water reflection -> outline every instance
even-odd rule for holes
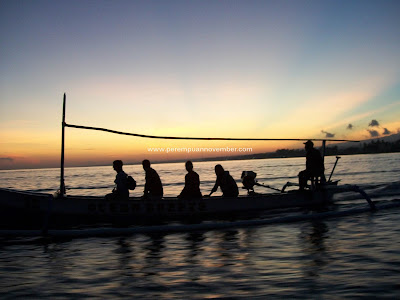
[[[203,233],[200,233],[195,232],[191,233],[188,233],[185,238],[188,243],[188,248],[186,260],[189,263],[197,263],[197,256],[199,256],[203,250],[202,245],[205,241],[205,237]]]
[[[30,241],[0,240],[0,298],[25,298],[29,296],[39,298],[89,298],[192,299],[218,298],[233,299],[300,298],[305,299],[336,298],[350,298],[355,295],[368,296],[372,287],[376,290],[371,294],[392,298],[399,291],[397,262],[399,254],[398,247],[399,215],[397,211],[389,214],[362,215],[356,218],[331,219],[290,224],[280,224],[236,230],[210,231],[199,233],[179,233],[148,235],[136,235],[129,237],[75,239],[71,240]]]
[[[320,272],[329,260],[325,242],[328,236],[329,229],[325,222],[321,221],[313,221],[301,227],[300,238],[302,250],[308,259],[307,263],[304,267],[304,271],[307,277],[311,277],[318,276]]]
[[[118,269],[121,273],[122,278],[123,277],[130,277],[133,271],[131,264],[133,252],[133,250],[131,246],[129,241],[124,237],[125,238],[119,238],[117,242],[117,247],[114,251],[114,253],[118,255]]]
[[[68,271],[68,267],[72,265],[73,263],[67,255],[68,251],[68,247],[66,243],[45,243],[43,246],[43,253],[47,254],[47,258],[48,268],[47,267],[49,277],[54,279],[61,278],[65,277]]]
[[[146,258],[151,260],[152,259],[160,259],[162,255],[161,256],[161,251],[165,248],[164,241],[165,234],[149,234],[148,236],[151,240],[146,244],[144,248],[147,252]]]

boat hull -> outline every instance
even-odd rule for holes
[[[184,221],[195,222],[202,220],[221,218],[239,218],[259,215],[263,212],[274,209],[316,206],[329,203],[333,197],[327,190],[302,192],[294,191],[285,193],[259,194],[251,196],[227,197],[211,197],[199,199],[181,199],[170,197],[166,197],[162,199],[151,199],[131,198],[127,200],[118,200],[108,201],[104,197],[90,196],[68,196],[57,198],[50,194],[35,193],[5,189],[0,189],[1,227],[6,228],[37,228],[44,227],[53,228],[65,226],[92,225],[106,223],[116,225],[143,224],[151,224],[169,221]]]

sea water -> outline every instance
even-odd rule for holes
[[[269,225],[226,230],[154,234],[138,234],[127,237],[54,239],[28,238],[0,238],[0,299],[31,298],[66,299],[77,298],[176,299],[255,299],[288,298],[306,299],[385,298],[391,299],[400,297],[400,208],[384,210],[326,219],[303,221],[288,224],[277,222]],[[388,154],[341,156],[331,180],[340,180],[339,184],[356,184],[366,191],[374,201],[400,199],[400,153]],[[209,162],[194,162],[194,168],[200,176],[202,194],[208,194],[215,183],[214,165],[220,163],[240,183],[241,172],[251,170],[257,173],[257,181],[280,189],[287,181],[296,182],[298,172],[304,168],[304,158],[275,159]],[[112,190],[115,174],[111,165],[106,167],[65,168],[65,181],[68,195],[104,195]],[[27,170],[0,171],[0,187],[52,193],[59,188],[59,169]],[[184,163],[153,164],[162,179],[166,196],[177,196],[183,188],[185,172]],[[130,195],[139,196],[143,193],[144,172],[140,165],[126,165],[123,169],[135,178],[139,186]],[[361,198],[345,192],[340,200],[347,207],[367,205]],[[336,157],[326,157],[326,174],[329,178]],[[266,188],[255,187],[257,192],[274,192]],[[246,194],[246,190],[240,189],[241,194]],[[352,204],[358,198],[358,204]]]

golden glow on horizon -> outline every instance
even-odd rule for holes
[[[66,128],[66,148],[65,152],[66,166],[95,165],[101,164],[106,165],[116,159],[121,159],[129,163],[139,162],[145,158],[160,161],[231,156],[269,152],[285,148],[302,148],[301,142],[285,141],[204,141],[172,140],[163,140],[131,137],[106,133]],[[0,168],[5,169],[12,167],[21,168],[58,166],[60,158],[60,142],[61,136],[60,132],[53,132],[49,135],[32,134],[30,131],[27,135],[20,131],[13,131],[9,132],[1,132],[1,139],[8,142],[0,142],[1,148],[1,156],[6,158],[0,161]],[[210,151],[194,152],[171,150],[166,149],[195,148],[252,148],[252,152],[214,152]],[[151,134],[160,135],[171,135],[171,131],[175,136],[186,136],[189,129],[176,127],[167,129],[163,128],[156,130]],[[355,128],[346,134],[346,138],[355,140],[371,138],[367,130],[369,128]],[[400,120],[385,124],[391,133],[397,133],[400,126]],[[294,127],[290,134],[285,134],[288,139],[304,133],[304,129]],[[213,134],[212,130],[208,131],[207,135],[198,128],[193,131],[193,136],[211,137]],[[148,148],[163,148],[165,152],[159,151],[149,151]],[[383,133],[383,127],[369,129]],[[229,137],[244,137],[244,135],[233,135]],[[310,134],[303,138],[316,138]],[[347,124],[340,121],[339,125]],[[254,135],[248,137],[262,137]]]

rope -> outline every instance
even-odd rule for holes
[[[358,141],[347,140],[331,139],[289,139],[267,138],[218,138],[196,137],[185,137],[163,136],[147,135],[134,133],[130,133],[113,130],[103,128],[78,125],[64,123],[62,124],[66,127],[91,130],[102,131],[116,134],[132,136],[145,138],[162,139],[167,139],[190,140],[219,140],[242,141],[302,141],[306,140],[323,141],[348,142],[360,142]]]

